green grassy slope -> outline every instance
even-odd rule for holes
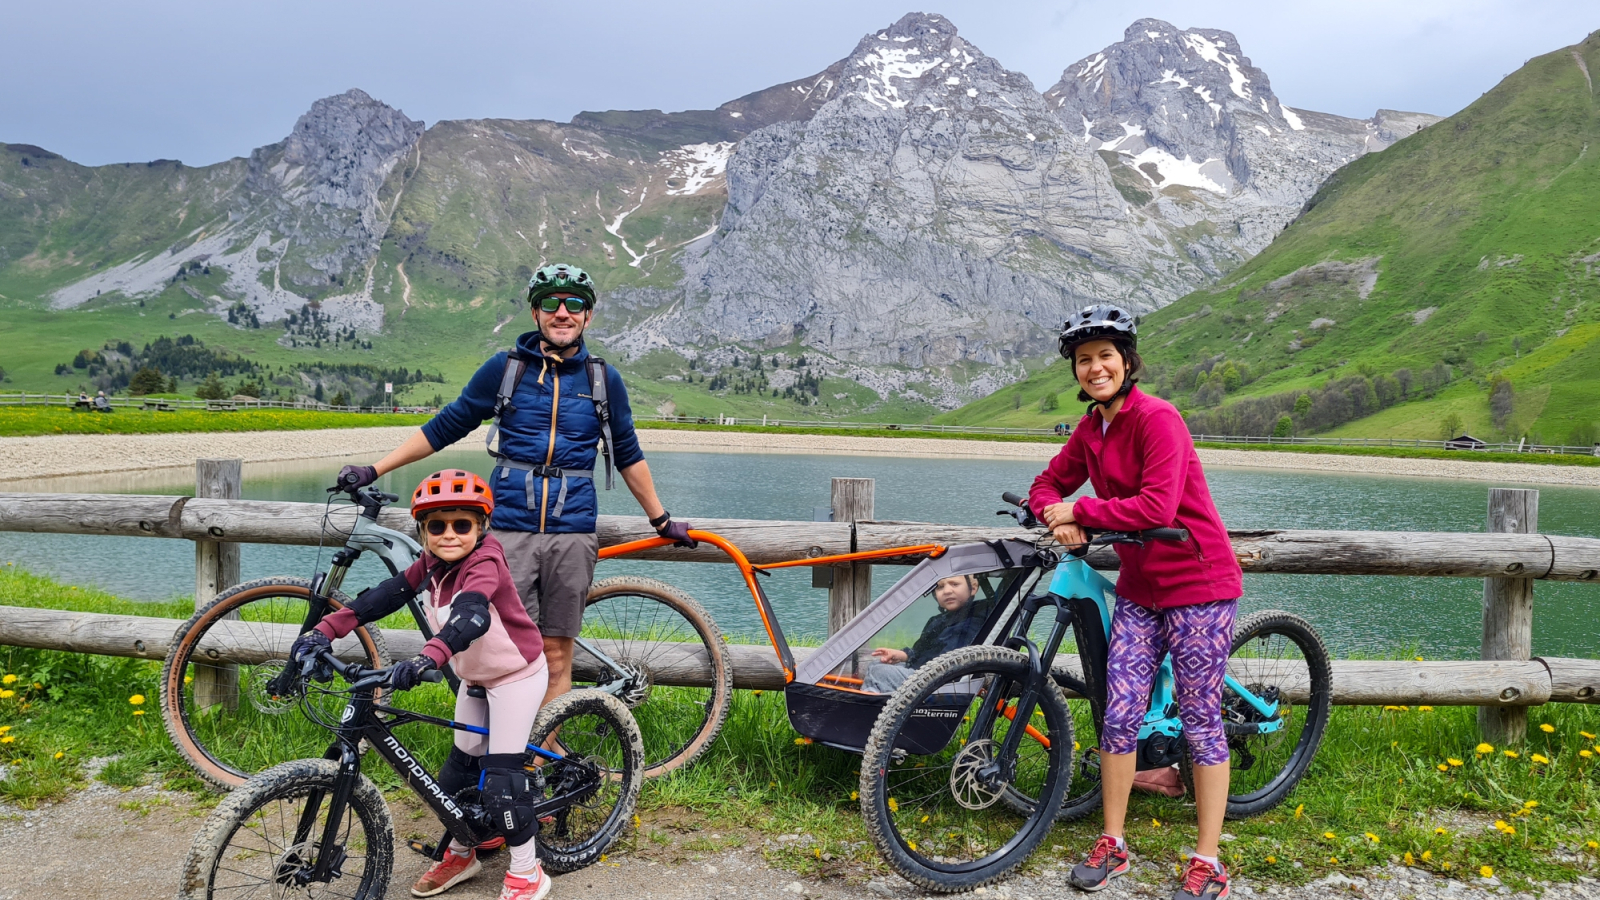
[[[1145,381],[1193,416],[1247,398],[1315,391],[1331,379],[1374,378],[1405,368],[1415,377],[1407,400],[1339,427],[1330,433],[1435,437],[1451,412],[1476,433],[1520,435],[1560,442],[1600,421],[1600,227],[1600,102],[1589,73],[1600,72],[1599,31],[1580,44],[1533,59],[1462,112],[1377,154],[1361,157],[1334,175],[1271,246],[1212,289],[1199,291],[1143,320],[1140,345],[1152,371]],[[1066,367],[1057,364],[1017,386],[949,414],[949,422],[1048,423],[1064,416],[1038,408],[1038,398],[1054,391],[1073,392]],[[1512,381],[1515,411],[1496,428],[1489,407],[1489,381],[1496,373]],[[1231,362],[1242,376],[1226,390],[1207,385]],[[1420,374],[1448,366],[1449,382],[1424,386]]]

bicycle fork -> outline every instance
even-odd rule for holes
[[[984,702],[975,718],[972,731],[981,734],[991,734],[998,715],[1006,717],[1012,724],[992,759],[977,771],[977,776],[989,790],[998,791],[1014,781],[1016,757],[1023,737],[1031,737],[1050,750],[1050,739],[1033,728],[1031,721],[1042,690],[1047,688],[1055,655],[1067,631],[1072,625],[1073,613],[1068,605],[1052,594],[1028,596],[1023,602],[1023,614],[1016,633],[1003,644],[1011,649],[1027,651],[1029,673],[1015,704],[1007,704],[1006,697],[1014,686],[998,682],[990,696],[999,698],[993,703]],[[1042,652],[1026,635],[1033,618],[1045,602],[1055,607],[1056,613],[1050,635]]]

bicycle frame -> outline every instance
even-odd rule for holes
[[[300,884],[330,881],[344,858],[343,852],[329,853],[330,848],[337,848],[338,830],[360,773],[360,744],[364,741],[393,768],[445,826],[448,836],[472,847],[486,839],[493,832],[480,832],[464,811],[391,731],[396,725],[418,722],[487,736],[489,729],[397,708],[376,701],[373,693],[383,678],[368,676],[352,685],[350,697],[325,758],[339,762],[339,775],[332,793],[317,858],[291,875]],[[295,829],[295,844],[307,842],[324,799],[319,792],[311,793]],[[585,786],[550,798],[535,806],[536,816],[543,817],[566,809],[593,785]],[[530,743],[526,749],[549,762],[570,762],[563,756]],[[450,843],[446,838],[435,847],[435,855]]]
[[[882,559],[920,556],[937,557],[946,551],[944,545],[932,544],[908,546],[807,558],[758,565],[752,564],[738,547],[716,533],[690,529],[689,538],[716,546],[737,566],[756,606],[787,683],[792,683],[795,676],[795,665],[792,652],[767,596],[756,578],[756,574],[766,574],[768,570],[801,566],[831,565]],[[673,539],[658,537],[628,542],[599,550],[599,560],[617,558],[674,544]],[[578,643],[601,662],[620,672],[625,671],[588,642],[579,637]]]

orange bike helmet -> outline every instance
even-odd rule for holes
[[[474,473],[461,470],[445,470],[428,475],[414,491],[411,509],[412,518],[420,520],[428,511],[449,508],[466,508],[479,510],[486,516],[492,515],[494,504],[492,492],[487,483]]]

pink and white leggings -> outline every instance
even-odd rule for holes
[[[525,750],[534,720],[543,702],[548,687],[548,668],[541,668],[536,674],[486,690],[487,699],[469,696],[464,682],[457,696],[454,718],[460,723],[488,727],[488,736],[463,731],[455,731],[455,746],[471,756],[480,757],[486,754],[520,753]],[[522,844],[510,846],[509,871],[519,875],[531,873],[537,861],[535,840],[531,838]],[[452,839],[451,850],[458,856],[465,856],[470,849]]]
[[[1140,729],[1148,709],[1153,682],[1163,657],[1171,651],[1179,715],[1194,765],[1224,764],[1230,757],[1220,715],[1227,660],[1231,651],[1238,600],[1226,600],[1160,610],[1148,609],[1118,596],[1113,615],[1107,666],[1107,704],[1100,746],[1109,754],[1135,753]]]

